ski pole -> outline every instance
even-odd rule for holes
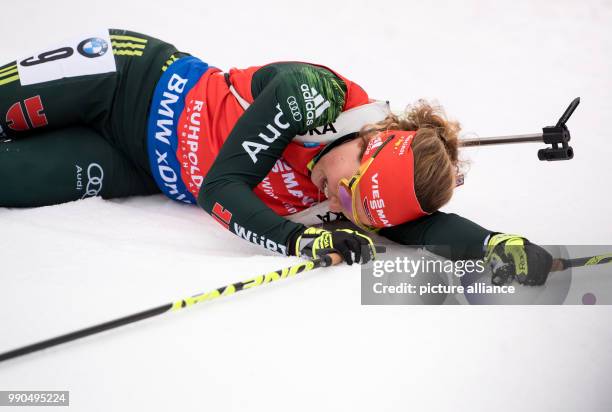
[[[551,271],[562,271],[568,268],[573,267],[580,267],[596,265],[610,263],[612,262],[612,253],[586,257],[567,259],[554,259]]]
[[[543,161],[564,160],[568,160],[572,159],[574,154],[573,149],[567,144],[571,138],[569,130],[566,124],[580,102],[580,98],[578,97],[573,100],[559,119],[556,125],[544,127],[542,133],[491,137],[464,139],[460,140],[459,145],[463,147],[494,145],[499,144],[508,144],[532,142],[543,142],[552,146],[538,151],[538,158]]]
[[[212,300],[217,298],[231,295],[242,290],[250,289],[261,285],[289,277],[321,267],[325,267],[334,264],[331,256],[327,255],[320,259],[302,262],[292,266],[264,274],[242,281],[227,285],[153,308],[92,326],[29,345],[4,353],[0,353],[0,362],[72,341],[115,328],[159,315],[171,311],[175,311],[206,301]]]
[[[527,143],[532,142],[543,142],[543,133],[537,133],[533,134],[513,135],[504,136],[484,137],[465,139],[461,139],[459,144],[463,147],[481,146],[501,144]]]
[[[72,341],[152,317],[171,311],[177,311],[196,304],[222,297],[228,296],[240,291],[250,289],[290,277],[322,267],[326,267],[340,263],[342,259],[340,255],[333,253],[320,258],[299,263],[289,267],[270,272],[242,281],[220,287],[216,289],[198,294],[153,308],[92,326],[29,345],[0,354],[0,362]],[[377,245],[375,250],[379,253],[384,253],[385,248]]]

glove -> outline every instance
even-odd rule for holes
[[[363,264],[375,259],[375,248],[371,239],[367,236],[356,231],[348,229],[339,229],[331,231],[313,227],[309,227],[297,238],[294,249],[297,256],[304,256],[310,258],[317,258],[332,253],[337,253],[341,255],[346,263],[350,265],[354,262]]]
[[[515,278],[520,284],[533,286],[544,284],[552,267],[552,256],[545,250],[541,247],[530,242],[527,239],[517,235],[499,233],[490,237],[487,246],[487,252],[485,258],[485,263],[491,268],[492,274],[492,283],[496,285],[501,285],[512,282]]]

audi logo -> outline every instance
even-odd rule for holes
[[[301,121],[302,119],[302,115],[300,111],[299,106],[294,96],[291,96],[287,98],[287,102],[292,113],[292,117],[293,117],[295,121]]]
[[[88,180],[85,193],[81,199],[98,196],[102,189],[103,185],[104,172],[102,167],[98,163],[93,163],[88,166],[87,171],[87,176]]]

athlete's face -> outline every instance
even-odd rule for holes
[[[352,220],[352,214],[348,211],[344,210],[338,196],[338,187],[339,183],[342,178],[350,179],[359,169],[364,148],[364,143],[362,139],[357,138],[349,141],[333,149],[322,157],[313,168],[311,175],[311,180],[326,196],[330,202],[330,211],[338,213],[342,212],[348,218]],[[360,221],[367,225],[372,225],[364,211],[361,202],[357,202],[357,215]],[[355,196],[359,196],[357,187]]]

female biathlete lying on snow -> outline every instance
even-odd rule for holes
[[[447,121],[439,110],[421,101],[402,116],[391,115],[385,102],[372,101],[360,86],[325,66],[294,62],[281,62],[225,72],[149,36],[122,30],[111,30],[92,33],[0,67],[0,207],[28,207],[54,204],[98,195],[109,198],[162,192],[173,200],[197,204],[237,236],[284,254],[314,257],[335,250],[349,264],[366,262],[376,257],[369,235],[346,229],[329,231],[296,223],[284,218],[328,198],[330,211],[342,213],[360,227],[406,245],[445,245],[451,248],[435,251],[452,259],[486,259],[495,274],[512,277],[527,285],[544,284],[551,266],[550,254],[519,236],[493,232],[459,216],[437,211],[453,196],[458,160],[458,124]]]

